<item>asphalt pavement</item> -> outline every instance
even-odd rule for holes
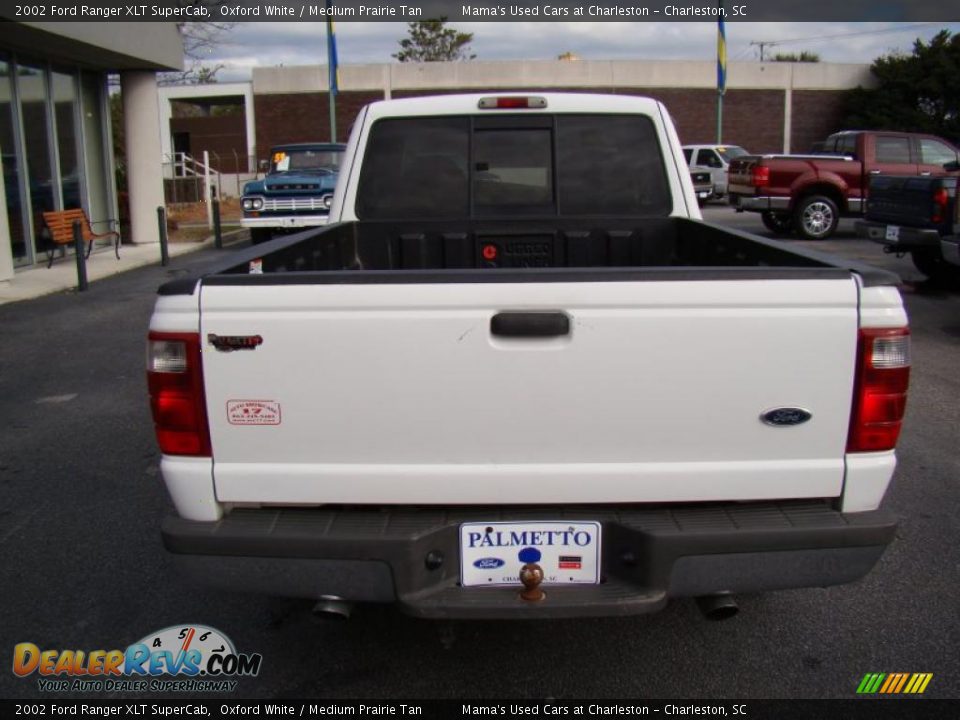
[[[144,339],[157,285],[190,273],[219,256],[212,249],[174,259],[169,267],[150,266],[95,282],[87,293],[63,293],[0,307],[0,595],[0,698],[53,698],[39,689],[36,674],[23,680],[10,671],[14,644],[30,642],[44,649],[122,649],[155,631],[178,624],[201,623],[223,630],[241,651],[263,654],[261,674],[241,681],[230,697],[243,698],[729,698],[854,698],[857,685],[867,672],[933,672],[926,697],[960,698],[960,455],[957,451],[960,422],[960,291],[924,284],[907,260],[881,254],[879,247],[855,238],[845,223],[838,238],[824,243],[798,243],[864,260],[898,272],[912,325],[914,361],[907,417],[898,452],[901,463],[885,505],[901,518],[897,539],[868,578],[852,585],[740,597],[740,615],[720,623],[705,621],[692,601],[675,601],[661,613],[624,619],[491,622],[438,622],[410,619],[390,607],[360,607],[347,622],[314,618],[309,602],[225,594],[194,586],[176,575],[160,540],[159,524],[172,507],[161,483],[144,378]],[[706,219],[767,235],[757,217],[710,206]],[[144,697],[136,693],[107,693],[111,696]]]

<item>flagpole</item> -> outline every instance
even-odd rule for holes
[[[338,92],[338,76],[337,57],[331,7],[331,0],[326,0],[327,13],[326,23],[328,65],[328,99],[330,134],[331,142],[337,142],[336,113],[336,96]]]
[[[725,27],[722,0],[718,0],[718,7],[720,11],[718,18],[717,59],[717,120],[716,141],[718,145],[722,144],[723,97],[725,93],[726,83],[726,50]]]
[[[718,145],[723,145],[722,136],[722,128],[723,106],[723,94],[718,93],[717,106],[717,129],[716,136]]]

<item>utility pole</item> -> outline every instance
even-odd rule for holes
[[[750,42],[750,45],[755,46],[759,46],[760,50],[760,62],[764,62],[765,58],[764,48],[768,46],[772,47],[777,45],[780,43],[776,41],[757,41],[755,42]]]

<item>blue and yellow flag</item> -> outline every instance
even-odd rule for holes
[[[332,11],[332,0],[325,0],[326,13],[327,40],[329,84],[329,92],[334,95],[338,94],[339,86],[339,74],[337,54],[335,32]]]
[[[720,95],[724,95],[726,87],[727,55],[726,49],[725,26],[723,16],[723,6],[721,1],[718,5],[720,12],[718,19],[717,54],[717,90]]]

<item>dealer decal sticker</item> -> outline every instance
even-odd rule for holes
[[[279,402],[262,400],[232,400],[227,402],[227,412],[228,422],[232,425],[281,425],[281,408]]]

